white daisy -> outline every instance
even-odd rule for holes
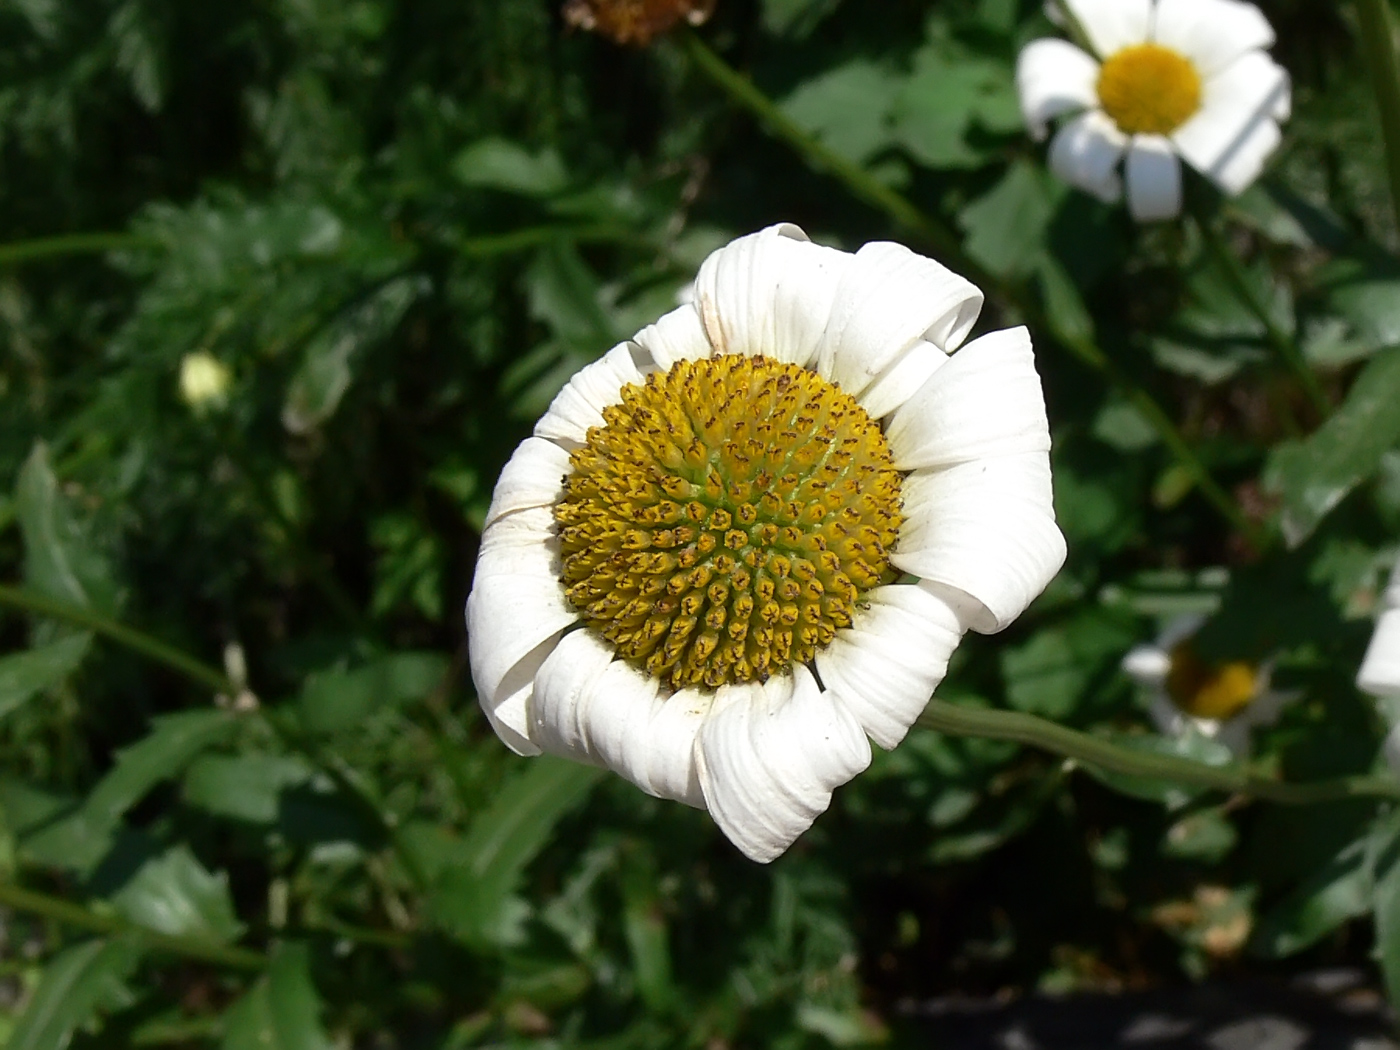
[[[1381,602],[1381,611],[1357,677],[1357,688],[1380,699],[1383,713],[1391,727],[1383,746],[1384,757],[1392,770],[1400,774],[1400,559],[1397,560]]]
[[[694,302],[682,305],[574,376],[503,470],[489,510],[467,614],[473,674],[485,713],[501,738],[520,754],[552,753],[609,767],[651,794],[705,808],[743,853],[765,863],[782,853],[829,804],[832,791],[868,766],[870,742],[894,748],[925,706],[964,630],[995,632],[1017,617],[1060,568],[1066,549],[1053,517],[1046,409],[1025,328],[989,333],[958,350],[982,307],[980,291],[939,264],[894,243],[869,243],[854,254],[812,244],[798,227],[785,223],[739,239],[709,255],[698,273]]]
[[[1126,179],[1129,211],[1140,222],[1175,217],[1181,210],[1181,158],[1233,196],[1253,182],[1282,137],[1278,123],[1289,116],[1291,100],[1288,74],[1264,52],[1275,41],[1272,29],[1257,7],[1241,0],[1060,0],[1091,46],[1093,55],[1062,39],[1033,40],[1020,53],[1016,75],[1023,113],[1033,137],[1043,139],[1052,118],[1076,113],[1057,133],[1049,149],[1049,165],[1063,180],[1111,204],[1121,197]]]
[[[1272,665],[1238,661],[1210,664],[1203,662],[1193,648],[1192,639],[1204,622],[1204,616],[1179,616],[1168,623],[1154,643],[1136,646],[1124,657],[1123,670],[1150,695],[1149,713],[1161,734],[1180,738],[1195,734],[1221,743],[1238,758],[1249,755],[1252,732],[1255,727],[1273,724],[1285,706],[1299,695],[1296,691],[1279,691],[1271,688]]]

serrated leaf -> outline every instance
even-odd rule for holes
[[[17,514],[24,541],[26,585],[41,594],[77,606],[110,610],[116,606],[117,590],[104,559],[92,549],[74,518],[50,465],[46,447],[37,442],[19,474],[15,497]]]
[[[812,133],[833,151],[861,164],[890,143],[889,112],[899,89],[899,80],[888,68],[863,59],[856,59],[826,71],[802,84],[781,102],[781,108],[788,117]]]
[[[127,1005],[132,999],[123,984],[141,958],[141,948],[133,940],[115,939],[87,941],[67,948],[54,957],[45,968],[39,985],[10,1035],[6,1050],[63,1050],[79,1027],[88,1023],[99,1011]]]
[[[590,360],[614,345],[622,335],[603,304],[601,282],[572,244],[557,243],[539,251],[528,272],[526,278],[532,316],[548,324],[559,342],[586,354]]]
[[[295,757],[260,754],[228,755],[205,754],[196,758],[187,769],[183,779],[183,798],[186,803],[218,815],[259,824],[271,824],[279,818],[281,796],[284,790],[306,783],[312,777],[312,770],[305,762]]]
[[[891,108],[892,137],[918,162],[935,169],[975,168],[985,160],[985,154],[967,144],[967,132],[975,120],[1005,131],[1009,113],[1013,128],[1021,123],[1011,86],[1011,72],[997,63],[964,55],[945,55],[938,45],[929,44],[915,55],[912,74],[903,84]]]
[[[290,381],[282,413],[283,425],[293,434],[304,434],[318,427],[333,415],[351,384],[357,360],[370,348],[386,339],[397,326],[412,303],[427,291],[427,280],[421,277],[406,276],[388,282],[362,302],[343,312],[308,343],[301,366]]]
[[[452,163],[452,172],[459,182],[470,187],[496,190],[534,197],[549,196],[563,191],[568,185],[563,165],[556,152],[548,149],[535,153],[514,142],[500,138],[487,138],[472,144],[460,152]]]
[[[309,951],[303,943],[286,943],[279,947],[263,977],[224,1014],[223,1050],[329,1050],[331,1043],[320,1022],[321,1003],[311,978]]]
[[[1251,946],[1255,951],[1274,958],[1286,957],[1306,949],[1350,919],[1363,915],[1369,910],[1372,892],[1371,875],[1367,861],[1367,844],[1364,840],[1352,844],[1336,856],[1324,867],[1295,888],[1282,902],[1263,917],[1251,940]]]
[[[227,943],[237,939],[245,927],[236,919],[226,873],[212,874],[203,867],[186,845],[181,844],[146,862],[111,899],[117,910],[138,925],[174,936],[191,936]]]
[[[20,707],[38,693],[56,684],[75,671],[90,648],[91,636],[85,633],[68,636],[47,644],[29,650],[0,657],[0,719],[4,717]]]
[[[1389,259],[1370,260],[1342,259],[1324,271],[1328,305],[1351,324],[1360,338],[1372,348],[1400,345],[1400,265]]]
[[[1044,251],[1050,225],[1066,191],[1064,186],[1037,166],[1019,160],[1010,166],[1001,180],[989,191],[963,209],[958,221],[967,234],[966,249],[971,256],[994,273],[1005,276],[1027,273],[1036,267]]]
[[[334,670],[313,674],[307,678],[298,702],[299,717],[304,728],[313,733],[331,733],[355,727],[377,709],[424,698],[443,680],[448,661],[441,654],[428,652],[406,652],[383,657],[353,670]]]
[[[1282,498],[1280,524],[1286,541],[1294,547],[1303,542],[1318,525],[1355,487],[1375,473],[1384,455],[1400,441],[1400,362],[1400,348],[1380,352],[1362,369],[1343,403],[1319,429],[1305,439],[1283,443],[1271,452],[1263,474],[1264,485]]]
[[[1110,671],[1136,638],[1131,620],[1104,611],[1092,609],[1061,624],[1041,630],[1024,643],[1004,649],[1001,655],[1002,674],[1007,682],[1007,702],[1016,709],[1058,721],[1068,719],[1085,698],[1091,685]]]

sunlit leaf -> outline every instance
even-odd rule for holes
[[[69,636],[33,649],[0,657],[0,719],[16,710],[38,693],[54,685],[73,673],[86,655],[91,645],[91,636],[84,633]]]
[[[265,975],[246,993],[225,1012],[223,1050],[329,1050],[332,1044],[320,1021],[321,1002],[311,978],[310,954],[305,944],[292,942],[282,944],[277,950]]]
[[[223,942],[234,941],[244,929],[235,917],[226,873],[212,874],[203,867],[186,845],[181,844],[150,860],[112,897],[112,902],[123,915],[139,925],[175,936],[189,936]]]
[[[378,659],[352,670],[332,670],[312,675],[307,679],[298,702],[301,724],[312,733],[331,733],[355,727],[376,710],[422,699],[441,683],[447,667],[447,660],[438,653],[398,653]]]
[[[73,945],[56,955],[45,968],[42,979],[27,1007],[17,1020],[7,1044],[8,1050],[64,1050],[79,1027],[88,1024],[98,1012],[128,1005],[133,999],[125,984],[141,957],[141,949],[134,941],[96,939]]]
[[[35,445],[18,478],[15,497],[17,514],[25,545],[25,583],[37,592],[70,604],[109,610],[115,607],[117,590],[106,562],[92,546],[78,523],[50,465],[46,447],[41,443]]]
[[[1271,957],[1286,957],[1308,948],[1347,921],[1370,910],[1372,895],[1372,874],[1368,863],[1367,844],[1363,839],[1338,854],[1320,870],[1297,886],[1285,899],[1264,915],[1251,940],[1254,950]]]

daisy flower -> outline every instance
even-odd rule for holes
[[[1275,41],[1272,29],[1257,7],[1241,0],[1059,0],[1092,49],[1092,54],[1062,39],[1033,40],[1019,55],[1016,77],[1023,113],[1033,138],[1043,139],[1052,118],[1075,113],[1059,130],[1050,145],[1049,165],[1063,180],[1111,204],[1120,199],[1126,183],[1129,211],[1140,222],[1169,219],[1181,212],[1181,158],[1232,196],[1251,184],[1281,139],[1279,122],[1287,118],[1291,107],[1289,75],[1264,52]]]
[[[1057,572],[1066,550],[1053,517],[1047,415],[1027,333],[1023,327],[986,334],[959,350],[981,309],[981,292],[942,266],[895,243],[870,243],[853,254],[811,243],[798,227],[783,223],[737,240],[709,255],[697,275],[694,297],[575,375],[503,469],[489,509],[467,613],[472,673],[485,714],[503,741],[520,754],[550,753],[608,767],[653,795],[704,807],[743,854],[763,863],[781,854],[829,805],[832,791],[869,765],[870,742],[892,749],[922,711],[965,630],[996,632],[1016,618]]]
[[[1383,714],[1391,726],[1383,746],[1384,757],[1392,770],[1400,774],[1400,559],[1397,560],[1381,602],[1381,611],[1357,677],[1357,688],[1382,700]]]
[[[1150,695],[1149,713],[1161,734],[1178,738],[1197,735],[1220,742],[1238,758],[1250,754],[1251,734],[1254,727],[1273,724],[1285,706],[1299,694],[1271,689],[1272,665],[1241,661],[1207,664],[1196,653],[1191,640],[1205,621],[1201,616],[1180,616],[1169,622],[1154,643],[1136,646],[1123,658],[1122,669]]]

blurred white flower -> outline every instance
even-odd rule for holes
[[[1254,181],[1281,138],[1279,123],[1290,115],[1291,97],[1288,74],[1264,52],[1274,41],[1273,29],[1255,5],[1237,0],[1059,0],[1092,49],[1093,55],[1064,40],[1048,38],[1031,41],[1019,55],[1016,77],[1024,117],[1034,138],[1043,139],[1052,118],[1075,113],[1053,137],[1048,164],[1063,180],[1111,204],[1121,198],[1125,180],[1129,210],[1139,222],[1175,217],[1182,207],[1180,157],[1232,196]]]
[[[1202,661],[1193,648],[1193,637],[1205,621],[1201,616],[1180,616],[1168,623],[1154,643],[1136,646],[1123,658],[1123,670],[1150,695],[1149,712],[1160,733],[1177,738],[1195,734],[1220,742],[1239,758],[1250,754],[1252,731],[1256,727],[1275,723],[1283,708],[1300,694],[1295,691],[1279,691],[1271,688],[1272,663],[1254,664],[1243,660],[1212,664]]]
[[[1383,713],[1391,726],[1383,746],[1384,757],[1392,770],[1400,774],[1400,559],[1397,560],[1381,602],[1380,614],[1357,677],[1357,688],[1382,700]]]
[[[651,794],[705,808],[740,851],[764,863],[781,854],[829,804],[832,791],[868,766],[871,741],[893,748],[922,711],[965,630],[997,632],[1017,617],[1060,568],[1066,549],[1052,513],[1048,421],[1026,329],[991,332],[957,351],[981,310],[981,292],[943,266],[894,243],[870,243],[854,254],[816,245],[787,223],[739,239],[709,255],[698,273],[694,302],[680,306],[575,375],[503,469],[489,509],[467,613],[473,675],[486,716],[503,740],[520,754],[552,753],[608,767]]]
[[[182,399],[197,414],[223,407],[226,403],[232,376],[228,367],[207,351],[195,351],[185,355],[181,362],[179,377],[179,392]]]

